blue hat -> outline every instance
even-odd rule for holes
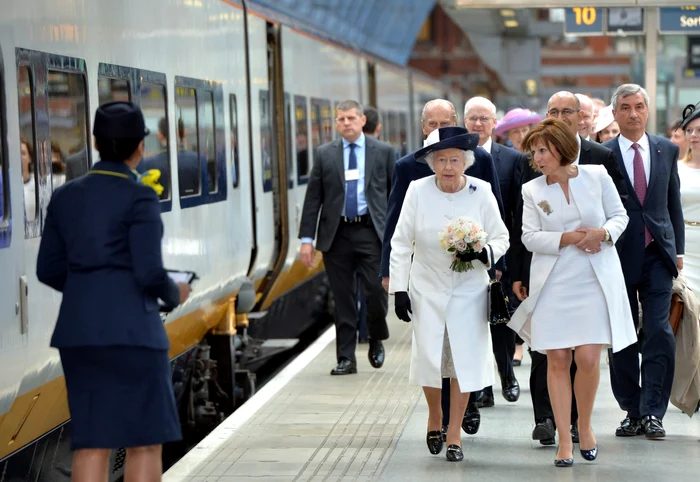
[[[429,154],[436,151],[453,148],[464,150],[475,150],[478,145],[479,135],[475,133],[469,133],[467,129],[461,127],[454,126],[450,127],[444,127],[437,129],[430,134],[424,142],[424,147],[414,153],[414,160],[425,163],[425,157]]]
[[[97,137],[116,139],[142,139],[147,136],[150,132],[146,127],[143,115],[139,106],[130,102],[112,102],[101,105],[96,112],[93,130],[93,134]]]

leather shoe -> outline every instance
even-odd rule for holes
[[[630,437],[644,434],[644,426],[641,420],[632,418],[628,416],[621,422],[621,424],[616,430],[615,435],[622,437]]]
[[[651,415],[643,417],[643,423],[645,434],[647,439],[660,439],[665,437],[666,433],[661,420],[655,416]]]
[[[331,370],[330,375],[341,375],[356,374],[357,372],[356,364],[347,359],[341,359],[338,363],[336,367]]]
[[[493,407],[495,403],[493,395],[488,393],[484,390],[481,390],[477,396],[474,403],[477,408],[488,408]]]
[[[478,408],[475,404],[469,403],[462,421],[461,428],[468,434],[476,434],[480,427],[480,423],[481,419],[480,412]]]
[[[431,454],[439,454],[443,447],[443,439],[441,431],[428,431],[426,438],[426,442],[428,447]]]
[[[579,443],[579,433],[578,429],[577,424],[573,424],[570,428],[570,433],[572,438],[572,442],[575,443]]]
[[[452,444],[447,447],[446,456],[446,460],[453,462],[462,461],[464,457],[461,447],[455,444]]]
[[[368,357],[371,365],[375,368],[381,368],[384,362],[385,358],[385,350],[382,341],[379,340],[377,341],[370,339],[369,342],[369,348]]]
[[[509,402],[515,402],[519,399],[520,393],[520,387],[518,382],[515,376],[509,376],[507,377],[501,377],[502,393],[503,397]]]
[[[538,440],[541,442],[547,440],[553,440],[555,437],[555,429],[554,425],[553,420],[549,418],[538,420],[532,432],[532,440]]]

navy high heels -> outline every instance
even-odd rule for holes
[[[562,459],[555,459],[554,462],[555,467],[572,467],[574,462],[573,456],[572,458]]]
[[[596,444],[594,448],[589,450],[585,450],[581,449],[580,452],[583,458],[588,461],[593,461],[597,458],[598,452],[598,445]]]

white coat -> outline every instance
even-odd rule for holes
[[[390,264],[390,292],[408,292],[411,299],[413,335],[410,382],[418,385],[438,388],[442,386],[441,367],[444,333],[447,328],[455,371],[462,392],[472,392],[493,384],[494,373],[491,337],[487,314],[488,267],[476,259],[473,263],[475,270],[459,273],[449,270],[453,257],[441,247],[439,233],[451,220],[465,216],[479,223],[487,234],[487,245],[493,249],[493,258],[489,257],[489,266],[505,254],[509,246],[507,229],[501,218],[497,203],[488,182],[468,176],[465,188],[456,193],[445,193],[438,189],[435,175],[412,182],[409,186],[392,241]]]
[[[583,227],[608,229],[613,243],[601,243],[601,252],[587,256],[605,295],[611,327],[613,352],[617,352],[634,343],[637,339],[619,256],[614,245],[625,230],[629,219],[612,180],[603,166],[595,165],[578,165],[580,181],[569,183],[571,195],[575,200],[580,213]],[[555,204],[553,199],[547,199],[546,176],[542,176],[525,184],[522,189],[523,203],[523,244],[533,255],[531,266],[529,297],[519,306],[508,325],[527,343],[531,345],[530,334],[531,316],[537,303],[539,295],[559,257],[561,240],[564,230],[564,223],[561,217],[561,210],[555,210],[548,214],[543,206]],[[566,303],[566,299],[561,299],[560,303]]]

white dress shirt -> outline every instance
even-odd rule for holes
[[[492,139],[489,135],[489,137],[485,143],[481,146],[483,149],[489,153],[493,152],[492,151]]]
[[[632,147],[633,142],[622,135],[620,135],[618,140],[621,153],[626,170],[630,181],[634,188],[634,159],[635,151]],[[637,141],[644,166],[647,187],[650,179],[650,149],[648,137],[645,133],[639,141]]]

